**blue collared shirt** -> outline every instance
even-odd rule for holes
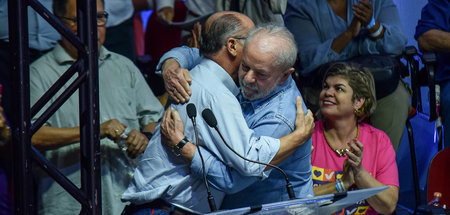
[[[418,22],[416,29],[415,37],[416,39],[424,33],[429,30],[433,29],[437,29],[443,31],[450,32],[450,1],[434,0],[429,0],[429,2],[422,10],[421,18]],[[444,81],[450,79],[450,53],[446,52],[437,53],[437,64],[438,62],[436,77],[434,78],[438,81]]]
[[[208,180],[215,188],[232,195],[226,196],[223,205],[224,208],[233,208],[271,202],[275,202],[289,199],[286,191],[285,180],[283,176],[277,171],[273,172],[267,171],[270,175],[268,179],[262,181],[256,177],[246,177],[226,166],[215,157],[206,149],[202,147],[202,154],[204,158]],[[296,96],[301,96],[293,80],[290,76],[287,81],[281,85],[267,97],[252,102],[244,99],[240,93],[238,96],[243,114],[248,126],[255,131],[256,136],[269,136],[277,138],[281,137],[290,133],[295,129],[296,105]],[[309,195],[313,195],[311,175],[311,160],[310,156],[311,144],[311,140],[308,140],[304,145],[298,148],[296,152],[279,165],[287,174],[294,188],[297,198]],[[196,65],[200,58],[198,54],[198,49],[192,48],[182,47],[173,49],[165,54],[160,60],[160,63],[157,68],[160,69],[160,64],[168,58],[173,58],[179,62],[180,66],[188,69]],[[192,173],[197,177],[201,179],[202,175],[201,159],[196,151],[191,166]],[[306,114],[306,106],[303,104],[303,108]],[[259,198],[252,198],[257,195]]]
[[[348,28],[351,24],[354,14],[351,6],[360,0],[347,0],[347,17],[346,21],[334,13],[332,9],[326,0],[288,0],[288,4],[285,16],[285,25],[293,34],[295,38],[299,52],[298,54],[302,68],[302,73],[307,74],[313,71],[322,64],[335,61],[347,60],[356,56],[380,54],[383,55],[398,55],[402,53],[403,49],[407,42],[407,39],[403,31],[399,14],[397,7],[392,0],[385,0],[371,1],[373,5],[373,17],[382,24],[385,30],[383,37],[376,40],[372,40],[367,31],[363,29],[358,36],[351,41],[340,53],[335,52],[331,47],[333,40]]]
[[[216,188],[228,194],[225,198],[221,208],[235,208],[289,200],[284,176],[278,170],[272,170],[268,178],[264,180],[254,177],[247,177],[240,174],[233,169],[226,166],[221,162],[205,150],[201,149],[205,160],[206,170],[210,184]],[[241,94],[238,95],[244,116],[249,127],[253,129],[257,136],[268,136],[279,138],[292,132],[295,128],[296,106],[296,96],[301,96],[293,80],[290,76],[287,81],[281,85],[273,92],[268,96],[262,99],[254,101],[249,101],[243,98]],[[279,167],[285,171],[293,187],[297,198],[301,198],[313,195],[313,188],[311,170],[311,140],[308,140],[305,144],[298,148],[295,153],[282,162]],[[198,177],[202,177],[202,170],[201,161],[196,152],[191,165],[192,172]],[[302,105],[306,113],[306,106]]]
[[[279,139],[268,137],[259,137],[255,135],[254,131],[249,129],[243,115],[238,101],[235,96],[240,92],[235,83],[227,72],[214,61],[204,58],[191,72],[192,80],[192,92],[190,103],[196,104],[197,116],[201,116],[201,112],[207,107],[214,112],[218,122],[217,126],[226,140],[236,151],[249,158],[263,162],[270,162],[279,149]],[[123,200],[139,204],[151,201],[157,198],[162,198],[172,203],[178,204],[204,213],[209,211],[206,191],[203,181],[191,174],[190,165],[180,157],[175,156],[170,147],[165,146],[161,141],[160,129],[158,125],[155,134],[150,141],[139,165],[134,174],[134,178],[125,192],[122,196]],[[235,156],[223,143],[217,132],[208,126],[202,117],[196,119],[199,137],[199,144],[207,149],[219,159],[228,166],[233,166],[240,174],[262,178],[267,178],[267,172],[264,172],[265,167],[254,163],[247,162]],[[171,106],[178,111],[185,126],[185,135],[190,141],[195,141],[193,126],[186,113],[186,104]],[[217,205],[221,204],[224,194],[213,189],[212,192],[215,198]]]

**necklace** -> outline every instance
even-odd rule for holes
[[[326,130],[324,125],[324,130],[323,134],[326,141],[329,146],[332,150],[336,152],[337,155],[341,157],[346,155],[346,152],[350,151],[349,150],[348,148],[338,149],[333,149],[333,148],[330,144],[329,139],[328,141]],[[357,133],[355,138],[357,139],[359,136],[359,124],[357,124]]]

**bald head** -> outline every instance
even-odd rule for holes
[[[254,24],[252,20],[245,15],[240,13],[229,11],[221,11],[223,12],[218,12],[209,17],[205,24],[205,26],[202,30],[202,33],[200,43],[200,53],[205,56],[210,57],[216,55],[222,48],[226,42],[228,38],[233,37],[246,37],[249,31],[254,28]]]
[[[253,23],[251,19],[245,15],[237,12],[231,11],[221,11],[213,14],[206,20],[205,25],[205,32],[208,32],[210,28],[212,23],[218,18],[224,15],[232,14],[239,18],[248,22],[248,21],[252,23]]]
[[[208,32],[210,28],[212,23],[219,17],[227,14],[231,14],[235,12],[229,11],[220,11],[222,12],[217,12],[213,14],[206,20],[205,25],[205,32]]]

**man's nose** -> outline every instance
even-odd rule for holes
[[[250,70],[245,74],[244,78],[247,83],[254,83],[255,81],[255,76],[253,71],[251,70]]]

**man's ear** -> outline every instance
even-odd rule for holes
[[[237,54],[237,45],[238,41],[237,40],[233,38],[229,38],[226,43],[226,47],[228,52],[233,56],[236,56]]]
[[[295,69],[291,67],[292,68],[289,68],[286,72],[285,70],[282,74],[282,78],[280,80],[280,85],[284,83],[288,78],[295,70]]]

